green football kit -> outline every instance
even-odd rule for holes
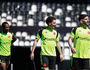
[[[90,58],[90,29],[88,27],[85,29],[82,27],[78,27],[73,29],[72,30],[70,36],[70,37],[74,38],[74,48],[76,49],[76,53],[72,55],[74,56],[72,57],[81,58]]]
[[[41,50],[40,54],[41,64],[41,69],[48,68],[51,70],[54,70],[55,69],[56,57],[56,53],[55,46],[57,41],[59,41],[59,39],[57,31],[53,29],[51,30],[50,30],[46,28],[42,29],[40,29],[37,34],[36,38],[39,39],[41,39]]]
[[[6,33],[3,33],[3,30],[0,34],[0,55],[5,56],[10,56],[11,54],[11,44],[13,33],[7,32],[9,33],[4,34]]]
[[[71,32],[70,37],[74,38],[74,48],[76,49],[76,53],[73,53],[72,58],[73,56],[71,63],[71,70],[88,70],[89,69],[89,65],[90,53],[90,29],[87,27],[85,30],[84,28],[80,26],[80,27],[73,28]]]
[[[58,35],[57,31],[53,29],[51,30],[50,30],[46,28],[44,29],[40,29],[37,34],[36,38],[39,39],[41,38],[41,51],[40,55],[45,55],[52,56],[56,56],[55,45],[57,41],[59,41]]]

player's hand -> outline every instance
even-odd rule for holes
[[[64,61],[63,60],[63,57],[61,53],[60,58],[60,62]]]
[[[32,61],[34,58],[34,53],[31,53],[30,58]]]
[[[71,49],[72,53],[76,54],[74,53],[76,53],[76,49],[72,47]]]

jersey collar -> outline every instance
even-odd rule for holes
[[[46,26],[46,29],[52,32],[53,32],[53,28],[52,30],[49,30]]]
[[[5,35],[7,35],[8,31],[7,33],[3,33],[3,30],[1,33]]]
[[[84,29],[90,29],[88,27],[84,28],[80,26],[82,25],[78,26]]]

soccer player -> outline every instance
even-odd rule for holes
[[[73,54],[71,64],[72,64],[72,68],[70,69],[75,70],[89,70],[89,65],[90,51],[90,29],[88,28],[89,22],[89,18],[87,14],[81,14],[78,19],[79,19],[80,23],[80,26],[72,29],[71,32],[68,42],[69,42],[69,45]],[[73,47],[72,43],[74,39],[74,45]]]
[[[11,45],[15,40],[16,42],[16,38],[14,34],[9,32],[9,24],[7,22],[3,22],[2,25],[2,29],[3,29],[0,33],[0,62],[1,70],[7,70],[10,62],[11,50]]]
[[[35,40],[33,46],[30,57],[32,61],[34,58],[34,51],[36,46],[39,39],[41,38],[41,50],[40,54],[41,64],[42,65],[41,69],[46,70],[55,70],[56,55],[55,46],[56,43],[58,50],[60,53],[60,60],[63,61],[63,58],[60,45],[58,34],[56,30],[54,29],[56,25],[56,18],[52,16],[49,16],[46,20],[46,22],[48,26],[45,28],[39,30],[38,32]]]

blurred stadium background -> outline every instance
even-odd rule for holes
[[[17,39],[17,40],[12,46],[11,64],[9,68],[9,70],[34,70],[33,64],[29,57],[30,53],[30,49],[32,48],[33,43],[35,39],[35,37],[39,28],[42,28],[47,26],[45,22],[45,18],[46,20],[47,16],[49,16],[51,15],[56,17],[56,21],[57,23],[56,28],[59,33],[61,46],[64,59],[64,61],[60,63],[59,60],[59,54],[56,48],[57,53],[57,57],[56,68],[55,70],[70,70],[70,62],[72,54],[68,44],[68,40],[72,27],[77,27],[79,25],[79,21],[77,20],[78,16],[82,13],[87,13],[90,18],[90,0],[0,0],[0,30],[2,30],[2,27],[1,29],[2,22],[7,21],[9,23],[10,27],[10,31],[15,33],[14,34],[16,35]],[[39,61],[40,45],[41,47],[40,41],[39,41],[36,48],[35,53],[35,61],[37,70],[40,70],[40,59]]]

